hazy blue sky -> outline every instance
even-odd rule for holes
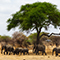
[[[10,15],[16,12],[20,9],[21,5],[23,5],[29,3],[33,3],[38,1],[41,2],[49,2],[53,4],[57,5],[57,8],[60,9],[60,0],[0,0],[0,35],[7,35],[12,36],[12,34],[16,31],[18,31],[18,28],[14,29],[12,29],[9,31],[5,30],[7,29],[7,22],[6,24],[7,19],[8,19],[12,16]],[[58,33],[59,31],[58,27],[57,30],[56,28],[55,30],[53,26],[50,26],[49,30],[47,32],[53,33],[51,32]],[[45,31],[43,28],[42,31]]]

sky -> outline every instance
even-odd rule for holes
[[[60,0],[0,0],[0,35],[3,35],[1,36],[5,35],[12,36],[12,35],[15,31],[19,31],[18,27],[14,29],[12,29],[9,31],[7,31],[7,27],[8,23],[6,22],[11,16],[13,14],[20,10],[21,5],[25,5],[25,4],[29,3],[29,4],[37,2],[49,2],[58,6],[57,7],[60,11]],[[50,24],[48,31],[47,31],[43,28],[42,27],[42,32],[46,32],[53,33],[51,32],[58,33],[59,33],[59,27],[56,28],[58,29],[53,29],[55,28],[51,25]],[[33,33],[37,31],[32,31],[34,32],[30,32]],[[24,35],[30,35],[28,34],[24,33],[26,34]]]

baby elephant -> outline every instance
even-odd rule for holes
[[[22,53],[23,48],[16,48],[13,52],[14,56],[16,53],[18,56],[19,53],[23,54]]]
[[[60,54],[60,48],[57,47],[53,49],[52,54],[52,56],[55,50],[55,55],[57,56],[59,52]]]
[[[17,55],[20,54],[21,56],[22,52],[24,56],[26,52],[28,54],[29,54],[28,51],[28,49],[27,48],[23,48],[19,47],[15,49],[13,53],[14,55],[17,54]]]

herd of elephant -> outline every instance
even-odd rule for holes
[[[1,48],[1,54],[4,53],[4,55],[7,54],[11,55],[12,52],[14,56],[15,54],[18,55],[20,54],[20,56],[23,52],[23,55],[28,54],[29,56],[29,49],[27,48],[17,47],[19,48],[14,49],[13,46],[7,45],[3,45]],[[36,55],[39,54],[39,51],[43,52],[42,53],[43,56],[44,52],[46,56],[47,54],[45,51],[45,46],[43,45],[34,45],[33,49],[33,53],[36,53]],[[55,50],[55,54],[57,57],[59,52],[60,54],[60,48],[56,48],[58,47],[54,48],[53,48],[52,52],[52,56]]]

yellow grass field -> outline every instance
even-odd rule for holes
[[[60,60],[60,57],[59,56],[55,57],[57,56],[47,55],[48,56],[42,55],[44,56],[40,55],[20,55],[22,56],[18,55],[6,55],[0,54],[0,60]]]
[[[51,52],[52,52],[52,48],[51,47],[48,47],[48,49],[46,49],[47,55],[41,55],[40,53],[39,55],[34,54],[32,52],[30,52],[30,55],[24,55],[22,54],[22,55],[5,55],[0,53],[0,60],[60,60],[60,55],[58,55],[57,57],[55,55],[52,56],[52,53]],[[50,48],[50,49],[49,49]],[[0,49],[1,50],[1,49]],[[0,52],[1,52],[1,51]]]

